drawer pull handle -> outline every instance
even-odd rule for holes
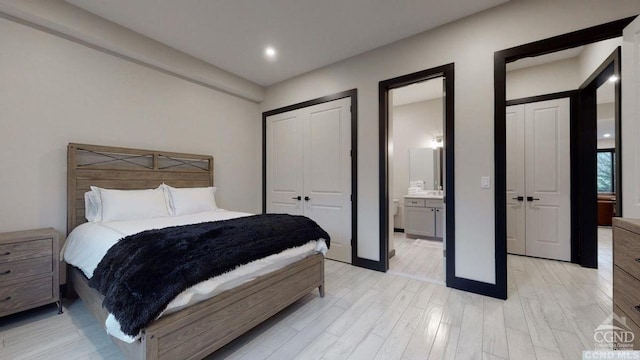
[[[11,299],[11,296],[9,296],[4,299],[0,300],[0,302],[5,302]]]
[[[4,256],[7,256],[11,254],[11,252],[7,252],[0,255]]]
[[[7,270],[4,272],[0,273],[0,275],[6,275],[11,273],[11,270]]]

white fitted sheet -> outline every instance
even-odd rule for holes
[[[160,218],[144,220],[86,223],[79,226],[70,233],[61,252],[61,258],[67,263],[77,267],[89,278],[93,277],[93,272],[110,247],[126,236],[138,233],[145,230],[229,219],[252,215],[253,214],[220,210],[189,215]],[[326,254],[327,247],[323,238],[252,262],[241,266],[227,273],[211,278],[183,291],[164,310],[163,315],[177,311],[191,305],[207,299],[221,292],[241,285],[258,277],[274,271],[318,252]],[[109,334],[123,341],[131,343],[138,339],[125,334],[120,330],[120,325],[113,315],[109,314],[105,324]]]

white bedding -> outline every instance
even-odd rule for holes
[[[253,214],[219,210],[189,215],[160,218],[144,220],[86,223],[79,226],[70,233],[61,252],[61,258],[68,263],[79,268],[90,279],[98,264],[110,248],[122,238],[145,230],[229,219],[252,215]],[[312,241],[305,245],[289,249],[277,254],[272,255],[239,267],[227,273],[209,279],[189,288],[180,294],[168,305],[163,314],[172,313],[190,305],[207,299],[221,292],[238,286],[263,275],[284,267],[289,264],[319,252],[326,254],[327,249],[325,241],[321,239],[317,241]],[[108,334],[129,343],[134,342],[138,338],[129,336],[123,333],[117,320],[110,313],[105,323]]]

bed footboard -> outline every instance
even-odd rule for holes
[[[221,293],[203,302],[193,305],[175,313],[162,317],[145,329],[140,340],[132,344],[125,343],[112,337],[113,342],[120,348],[128,359],[200,359],[205,357],[277,313],[315,289],[319,288],[320,296],[324,296],[324,256],[317,254],[294,263],[235,288]],[[69,286],[82,298],[88,308],[103,326],[108,313],[101,306],[103,296],[88,286],[88,281],[78,269],[69,267]]]

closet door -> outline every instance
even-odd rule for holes
[[[526,186],[526,255],[567,261],[571,260],[570,247],[570,226],[571,220],[570,201],[570,100],[567,98],[526,104],[525,109],[525,160]]]
[[[506,114],[506,130],[507,134],[506,138],[507,176],[506,180],[507,218],[507,252],[512,254],[525,255],[526,253],[525,232],[526,228],[525,213],[526,209],[525,202],[525,155],[524,148],[525,126],[524,109],[525,105],[516,105],[507,107]]]
[[[346,98],[305,108],[303,117],[304,149],[304,192],[303,196],[304,214],[315,221],[328,232],[331,238],[331,247],[326,257],[336,260],[351,263],[351,205],[351,122],[350,99]]]
[[[266,122],[266,156],[267,160],[266,197],[266,210],[270,213],[286,213],[294,215],[304,215],[312,219],[328,232],[331,238],[331,245],[327,257],[336,260],[351,263],[352,214],[351,193],[351,105],[349,97],[267,117]]]
[[[266,145],[267,169],[266,209],[268,213],[285,213],[295,215],[303,215],[302,199],[303,195],[303,121],[304,113],[300,109],[271,116],[266,119],[266,133],[267,138]]]

